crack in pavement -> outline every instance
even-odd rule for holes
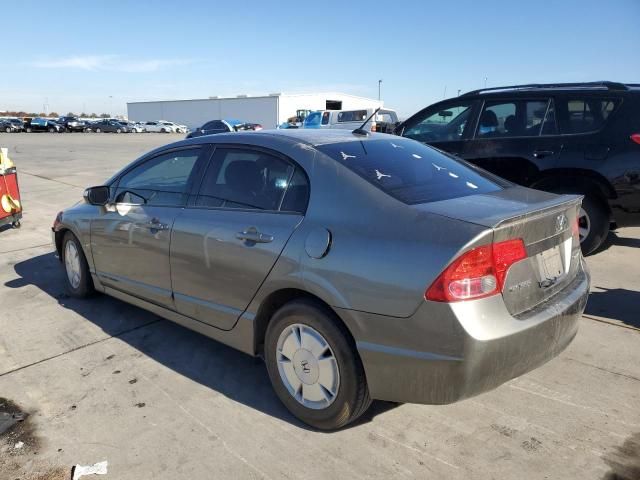
[[[58,358],[74,352],[109,340],[114,338],[118,338],[126,334],[163,321],[165,319],[159,318],[157,319],[135,327],[131,328],[110,336],[82,345],[73,348],[64,352],[33,362],[29,364],[14,368],[0,374],[0,378],[13,373],[44,363],[50,360]]]
[[[582,316],[587,319],[598,322],[610,325],[621,328],[629,329],[637,331],[640,331],[640,328],[628,325],[622,325],[613,321],[606,320],[593,317],[589,315],[583,314]]]
[[[26,250],[48,246],[53,246],[51,241],[49,241],[48,243],[31,246],[21,248],[17,249],[4,251],[0,251],[0,255],[4,254],[17,252]]]
[[[597,369],[611,374],[621,376],[636,381],[640,381],[640,378],[630,375],[614,371],[586,362],[569,357],[566,357],[567,360],[573,361],[577,363]]]
[[[19,170],[21,175],[25,174],[50,181],[73,187],[76,188],[84,189],[85,187],[54,179],[43,175],[27,172],[23,170]]]

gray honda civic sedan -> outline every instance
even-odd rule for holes
[[[133,304],[264,360],[275,392],[292,414],[313,427],[332,430],[350,423],[365,412],[373,399],[432,404],[447,404],[487,391],[548,361],[564,349],[574,338],[589,292],[589,276],[580,252],[577,223],[581,197],[561,196],[517,186],[417,141],[381,134],[335,130],[284,130],[204,136],[160,147],[133,162],[102,185],[86,189],[85,201],[59,213],[52,230],[70,294],[82,298],[96,290]]]

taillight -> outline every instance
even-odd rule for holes
[[[574,245],[578,244],[580,243],[579,232],[579,216],[577,213],[576,216],[573,222],[572,223],[572,234]]]
[[[526,257],[526,250],[522,239],[514,239],[482,246],[473,249],[463,254],[451,263],[425,292],[425,299],[433,301],[446,302],[453,302],[488,297],[502,292],[507,273],[510,266]]]
[[[631,135],[630,138],[632,141],[638,144],[640,144],[640,133],[635,133]]]

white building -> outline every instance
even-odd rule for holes
[[[136,102],[127,103],[128,120],[133,121],[166,120],[196,128],[210,120],[223,119],[235,119],[260,124],[265,128],[274,128],[296,114],[296,110],[322,110],[329,109],[334,110],[347,109],[376,108],[383,105],[382,101],[342,93],[330,92],[328,93],[298,94],[275,93],[264,96],[253,96],[241,95],[223,98],[213,97],[205,99]]]

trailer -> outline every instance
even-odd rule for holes
[[[8,148],[0,148],[0,226],[10,224],[15,228],[21,227],[22,208],[18,183],[17,170],[15,166],[8,156]]]

